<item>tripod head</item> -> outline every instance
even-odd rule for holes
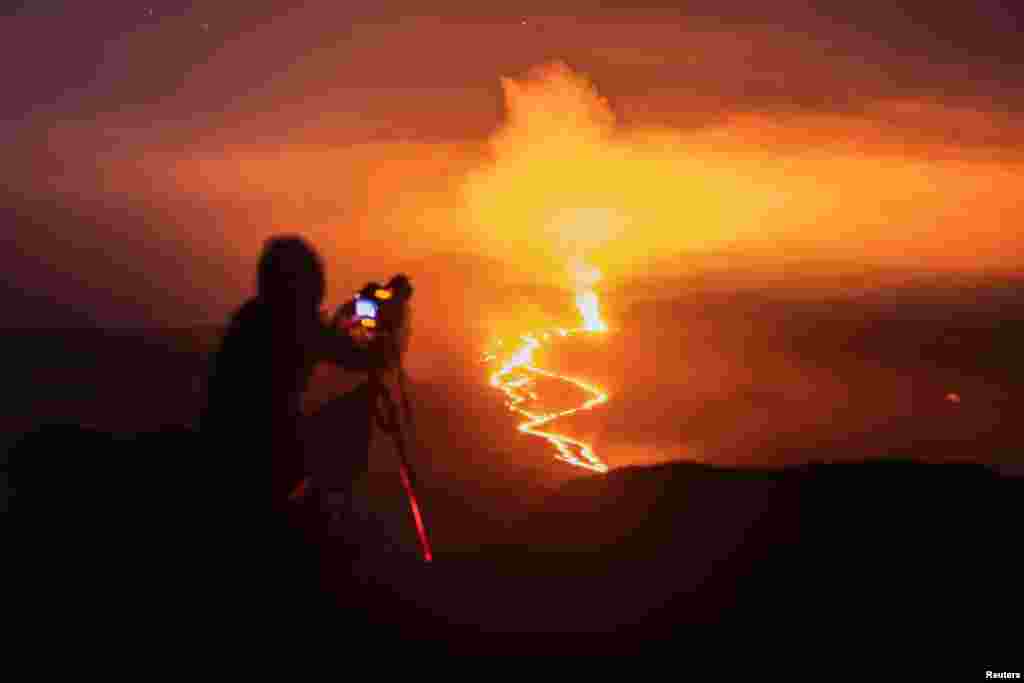
[[[386,367],[398,365],[408,347],[410,332],[410,305],[413,289],[408,277],[401,273],[391,278],[385,285],[373,282],[368,283],[347,302],[340,307],[334,319],[334,326],[344,328],[359,348],[381,350],[387,360]]]

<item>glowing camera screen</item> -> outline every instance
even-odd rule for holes
[[[376,318],[378,309],[376,303],[371,300],[361,298],[356,300],[355,305],[355,312],[357,317],[364,318]]]

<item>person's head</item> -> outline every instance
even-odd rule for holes
[[[258,293],[261,298],[276,305],[300,308],[312,307],[317,310],[325,297],[326,282],[323,264],[318,254],[308,242],[296,235],[279,235],[266,240],[259,262],[257,281]]]

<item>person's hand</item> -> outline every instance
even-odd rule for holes
[[[351,302],[348,302],[337,307],[333,315],[326,321],[328,326],[338,331],[342,331],[348,328],[350,320],[354,312]]]

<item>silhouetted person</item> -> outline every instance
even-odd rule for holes
[[[320,310],[325,292],[325,275],[321,259],[307,242],[296,236],[279,236],[267,241],[258,265],[257,293],[233,316],[214,361],[208,385],[208,404],[201,421],[201,429],[233,452],[225,453],[240,476],[268,470],[274,510],[286,506],[290,492],[302,480],[306,470],[310,436],[318,417],[302,415],[302,397],[317,362],[328,361],[353,371],[367,371],[387,364],[383,354],[358,348],[348,335],[326,324]],[[340,458],[345,450],[351,458],[364,457],[370,434],[370,407],[365,384],[338,403],[337,399],[324,409],[333,418],[348,417],[336,426]]]
[[[208,383],[208,403],[200,421],[203,437],[215,447],[208,465],[211,482],[217,486],[221,510],[216,519],[227,526],[218,535],[247,543],[239,552],[270,553],[281,562],[263,560],[267,568],[282,563],[285,570],[278,574],[281,583],[295,582],[294,567],[311,565],[297,556],[308,553],[294,527],[303,525],[314,507],[293,502],[289,496],[311,468],[311,454],[326,437],[331,457],[353,478],[365,469],[371,435],[372,408],[368,384],[328,403],[316,416],[302,414],[302,397],[316,364],[325,360],[353,371],[368,371],[388,365],[388,358],[380,350],[359,348],[348,334],[327,324],[320,310],[325,293],[325,274],[321,259],[307,242],[296,236],[279,236],[268,240],[259,259],[256,296],[245,303],[233,316],[215,357]],[[268,501],[272,512],[270,529],[265,524]],[[307,572],[299,583],[315,580]]]

